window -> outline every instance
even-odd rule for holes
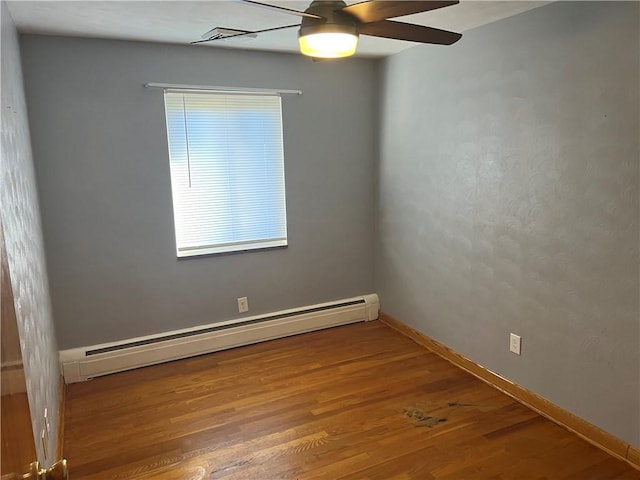
[[[165,102],[177,252],[177,257],[182,257],[283,246],[287,243],[283,148],[280,96],[266,94],[165,90]]]

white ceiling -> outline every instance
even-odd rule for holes
[[[257,30],[299,23],[299,17],[250,5],[234,0],[194,1],[11,1],[7,2],[14,21],[19,31],[28,33],[131,40],[185,44],[200,39],[201,35],[215,27],[226,27],[247,30]],[[424,13],[403,17],[401,21],[461,32],[511,16],[550,3],[549,1],[496,1],[462,0],[460,4]],[[206,46],[297,52],[297,28],[290,29],[265,33],[253,39],[236,39],[200,44]],[[409,42],[361,36],[358,48],[358,56],[380,57],[396,53],[416,44]],[[306,1],[261,0],[265,2],[303,11],[310,2]],[[353,0],[346,3],[358,3]]]

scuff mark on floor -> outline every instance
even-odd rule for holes
[[[432,428],[447,421],[449,415],[454,409],[480,407],[477,404],[465,403],[458,401],[452,401],[442,405],[435,405],[418,402],[409,407],[404,407],[402,410],[405,416],[414,420],[415,422],[414,426],[419,427],[427,427]]]
[[[447,405],[450,407],[476,407],[479,405],[465,403],[455,402],[449,402]]]
[[[433,417],[427,414],[423,411],[417,408],[406,408],[404,412],[406,416],[415,420],[416,421],[415,426],[420,427],[427,427],[432,428],[448,420],[445,418]]]

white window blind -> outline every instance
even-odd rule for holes
[[[287,245],[284,167],[281,110],[281,98],[276,95],[206,92],[189,92],[165,90],[165,101],[177,251],[178,257],[275,247]]]

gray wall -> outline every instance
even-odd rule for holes
[[[376,285],[385,311],[476,361],[631,443],[639,446],[639,326],[638,283],[639,67],[639,3],[569,2],[549,5],[466,33],[459,43],[449,48],[414,47],[384,61],[381,84],[381,135],[378,242],[376,248]],[[509,331],[522,335],[522,357],[508,353]]]
[[[5,239],[23,361],[27,383],[27,390],[33,422],[34,438],[39,439],[44,425],[44,409],[47,408],[51,427],[48,446],[49,458],[45,458],[45,453],[41,441],[35,441],[39,461],[45,466],[49,466],[56,448],[60,375],[58,364],[58,354],[53,325],[41,226],[24,92],[17,32],[5,3],[0,1],[1,33],[1,112],[2,129],[0,155],[0,211]]]
[[[369,60],[314,63],[298,55],[243,52],[212,48],[55,37],[25,36],[21,44],[51,286],[58,341],[62,349],[117,340],[238,317],[236,297],[248,296],[251,315],[350,297],[373,292],[373,245],[374,197],[373,170],[377,158],[376,119],[378,94],[376,62]],[[159,82],[246,87],[301,89],[304,95],[283,98],[283,109],[289,248],[176,261],[171,194],[162,91],[142,88],[145,82]]]

